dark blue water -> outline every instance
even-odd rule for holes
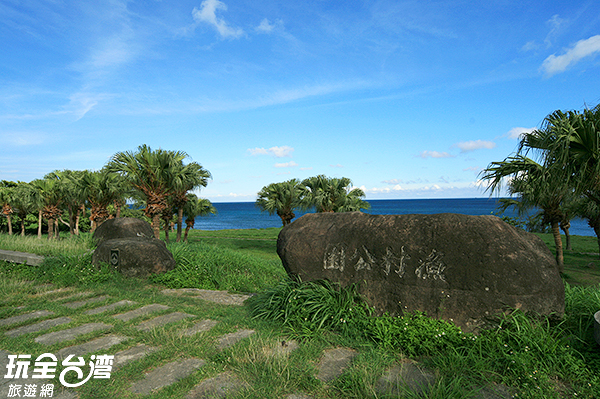
[[[494,198],[470,198],[468,199],[416,199],[394,200],[369,200],[371,207],[366,213],[375,214],[421,214],[454,213],[470,215],[483,215],[498,214],[498,200]],[[204,230],[268,228],[273,227],[281,227],[282,223],[280,218],[276,215],[272,216],[256,207],[254,202],[238,202],[234,203],[213,203],[218,212],[217,215],[213,215],[196,218],[194,228]],[[593,230],[588,226],[586,221],[579,219],[571,220],[571,234],[578,235],[594,236]],[[509,210],[503,214],[513,217],[516,215]],[[296,218],[300,217],[305,212],[296,212]]]

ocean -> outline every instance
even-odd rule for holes
[[[372,207],[364,213],[375,214],[421,214],[454,213],[470,215],[489,215],[498,213],[498,200],[494,198],[469,198],[465,199],[414,199],[392,200],[367,200]],[[282,226],[281,219],[276,215],[271,216],[265,212],[261,212],[254,202],[234,202],[232,203],[213,203],[218,213],[213,215],[196,218],[194,228],[204,230],[239,229],[257,229]],[[585,220],[575,218],[571,223],[570,233],[573,235],[594,236],[594,233]],[[297,211],[295,220],[306,212]],[[513,217],[514,213],[509,210],[503,214]]]

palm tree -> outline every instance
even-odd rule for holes
[[[173,208],[177,210],[177,242],[181,242],[182,224],[184,208],[188,200],[187,192],[202,187],[206,187],[208,179],[211,178],[210,172],[206,170],[199,164],[195,162],[191,162],[187,164],[180,163],[176,165],[171,182],[172,200]]]
[[[72,235],[79,235],[79,227],[78,223],[80,217],[81,211],[85,204],[85,197],[80,184],[80,180],[83,175],[84,171],[64,170],[56,170],[46,175],[44,178],[57,180],[58,184],[57,188],[60,192],[61,200],[62,204],[67,210],[69,221],[68,223],[64,222],[59,216],[60,221],[69,227],[70,233]]]
[[[484,172],[483,180],[492,180],[489,188],[492,192],[499,191],[505,178],[510,177],[508,185],[508,191],[511,195],[515,194],[519,195],[520,209],[529,209],[538,206],[542,211],[544,224],[550,224],[555,243],[557,264],[560,272],[562,272],[564,264],[563,249],[559,225],[564,218],[564,214],[561,207],[565,198],[569,195],[569,188],[561,181],[559,176],[551,170],[527,157],[517,155],[500,162],[493,162]]]
[[[103,168],[102,170],[93,172],[88,170],[84,171],[79,182],[80,188],[90,207],[91,211],[90,217],[91,225],[91,232],[94,232],[99,225],[109,218],[108,206],[115,201],[119,194],[116,183],[118,176]]]
[[[48,222],[48,239],[58,238],[58,227],[55,234],[55,223],[63,212],[60,207],[61,203],[61,197],[58,185],[57,180],[53,179],[38,179],[31,182],[32,186],[39,192],[40,200],[39,218],[38,237],[41,237],[41,221],[43,216]]]
[[[303,208],[308,209],[314,207],[317,212],[341,212],[358,211],[362,209],[367,209],[370,207],[369,203],[363,200],[365,193],[359,188],[349,189],[353,186],[350,179],[344,177],[340,178],[329,178],[323,175],[319,175],[315,177],[308,178],[302,181],[303,191]]]
[[[144,212],[151,219],[155,237],[159,239],[160,225],[160,216],[168,206],[168,199],[171,192],[171,182],[178,167],[188,155],[182,151],[153,150],[145,144],[138,147],[137,153],[128,151],[116,153],[111,159],[107,166],[107,170],[123,175],[133,188],[140,193],[146,205]]]
[[[12,220],[11,216],[14,212],[13,208],[14,198],[15,195],[14,190],[15,186],[11,185],[0,186],[0,207],[2,212],[7,219],[8,229],[8,234],[12,236]]]
[[[275,213],[280,217],[284,226],[290,223],[295,216],[294,209],[301,207],[302,201],[303,189],[299,180],[292,179],[287,181],[279,183],[272,183],[262,188],[257,197],[256,204],[262,211],[267,211],[271,216]]]
[[[21,236],[25,236],[25,220],[27,215],[36,213],[40,208],[40,200],[37,189],[36,191],[31,184],[23,182],[19,182],[17,187],[15,187],[14,200],[13,200],[15,212],[19,217],[20,223]]]
[[[208,199],[198,198],[194,193],[187,193],[187,200],[183,209],[183,213],[186,217],[185,224],[186,222],[186,227],[184,235],[184,242],[187,242],[188,233],[190,229],[194,227],[195,218],[198,216],[205,216],[211,214],[216,214],[217,210]]]
[[[554,127],[558,133],[555,140],[542,143],[548,150],[556,161],[561,163],[565,169],[569,170],[569,182],[573,187],[575,196],[583,196],[596,205],[588,204],[587,209],[600,208],[600,104],[592,109],[587,109],[580,113],[572,111],[565,113],[557,111],[547,117],[545,121],[548,126]],[[600,218],[588,217],[588,222],[597,234],[599,249],[600,249]]]

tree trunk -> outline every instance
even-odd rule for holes
[[[25,218],[21,218],[20,224],[21,228],[21,234],[19,235],[24,236],[25,236]]]
[[[8,234],[11,235],[13,234],[12,227],[12,222],[10,214],[8,214],[7,216],[6,214],[8,226]]]
[[[152,226],[154,233],[154,235],[156,239],[160,239],[160,214],[157,213],[152,216]]]
[[[79,207],[76,213],[74,230],[76,235],[78,235],[79,237],[80,231],[79,226],[81,215],[81,211],[84,206],[85,205],[83,205]]]
[[[184,242],[186,242],[187,244],[188,238],[188,233],[191,228],[193,228],[195,221],[194,219],[186,219],[185,224],[186,222],[186,227],[184,237]]]
[[[54,232],[54,220],[52,219],[48,219],[48,240],[50,240],[53,238]]]
[[[75,213],[71,205],[68,206],[69,220],[69,231],[71,236],[75,235],[74,224],[75,226]]]
[[[38,213],[38,230],[37,235],[38,239],[41,239],[42,237],[42,221],[43,223],[42,214],[42,210],[40,209]]]
[[[166,217],[163,219],[164,223],[165,241],[168,244],[170,241],[169,235],[169,231],[171,227],[170,222],[170,218],[166,218]]]
[[[59,222],[58,217],[55,219],[54,220],[55,225],[54,228],[54,239],[59,239]]]
[[[564,261],[562,241],[560,233],[560,228],[558,222],[552,222],[551,225],[552,233],[554,238],[556,251],[556,259],[559,273],[562,273],[564,269]]]
[[[180,242],[181,240],[182,229],[183,217],[183,207],[181,206],[178,207],[177,227],[177,231],[176,242]]]
[[[571,237],[569,229],[570,229],[570,223],[571,222],[567,221],[565,222],[561,222],[560,225],[560,229],[562,229],[565,234],[566,240],[566,246],[565,250],[567,251],[571,251],[572,250],[571,241]]]

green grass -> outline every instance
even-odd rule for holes
[[[376,393],[377,380],[387,368],[410,357],[436,373],[437,382],[426,398],[475,398],[478,390],[491,384],[504,384],[518,398],[600,397],[600,352],[593,341],[592,314],[600,308],[600,276],[598,269],[596,238],[573,237],[573,252],[565,254],[566,312],[562,322],[553,324],[529,318],[517,312],[500,321],[496,327],[477,336],[462,333],[453,325],[417,313],[400,317],[374,317],[352,289],[343,290],[331,283],[296,283],[288,280],[275,251],[278,230],[190,231],[190,244],[169,244],[177,263],[176,270],[148,280],[126,279],[106,268],[98,271],[90,265],[90,239],[64,237],[56,241],[0,236],[0,248],[26,251],[53,257],[39,267],[0,263],[0,318],[44,308],[56,313],[50,317],[70,316],[73,326],[90,322],[103,322],[114,326],[110,333],[131,337],[130,341],[110,349],[112,353],[139,343],[160,347],[159,351],[114,373],[109,381],[91,380],[78,391],[81,398],[133,398],[127,388],[148,371],[178,358],[198,357],[208,362],[200,371],[151,396],[158,399],[183,398],[193,385],[222,371],[232,371],[251,384],[251,389],[235,397],[280,398],[299,391],[317,398],[391,398],[399,395]],[[214,330],[192,337],[181,336],[178,331],[194,322],[188,320],[140,334],[128,323],[116,321],[110,315],[121,311],[90,316],[83,313],[86,308],[73,311],[60,306],[60,295],[85,291],[112,296],[111,303],[127,298],[141,305],[157,302],[167,304],[171,309],[219,321]],[[166,287],[194,287],[258,293],[245,308],[197,302],[194,298],[165,296],[159,292]],[[326,385],[313,377],[324,348],[349,346],[360,352],[351,367],[337,380]],[[16,353],[38,354],[60,350],[61,344],[48,347],[33,343],[28,339],[12,339],[2,333],[9,327],[0,327],[0,348]],[[213,345],[214,338],[240,328],[253,328],[257,334],[231,348],[219,353]],[[301,342],[300,348],[288,355],[273,356],[273,347],[292,338]],[[49,282],[64,289],[60,292],[44,295],[40,284]],[[76,344],[105,333],[98,332],[71,342]],[[414,392],[403,392],[401,397],[415,398]],[[541,236],[552,247],[551,235]]]

